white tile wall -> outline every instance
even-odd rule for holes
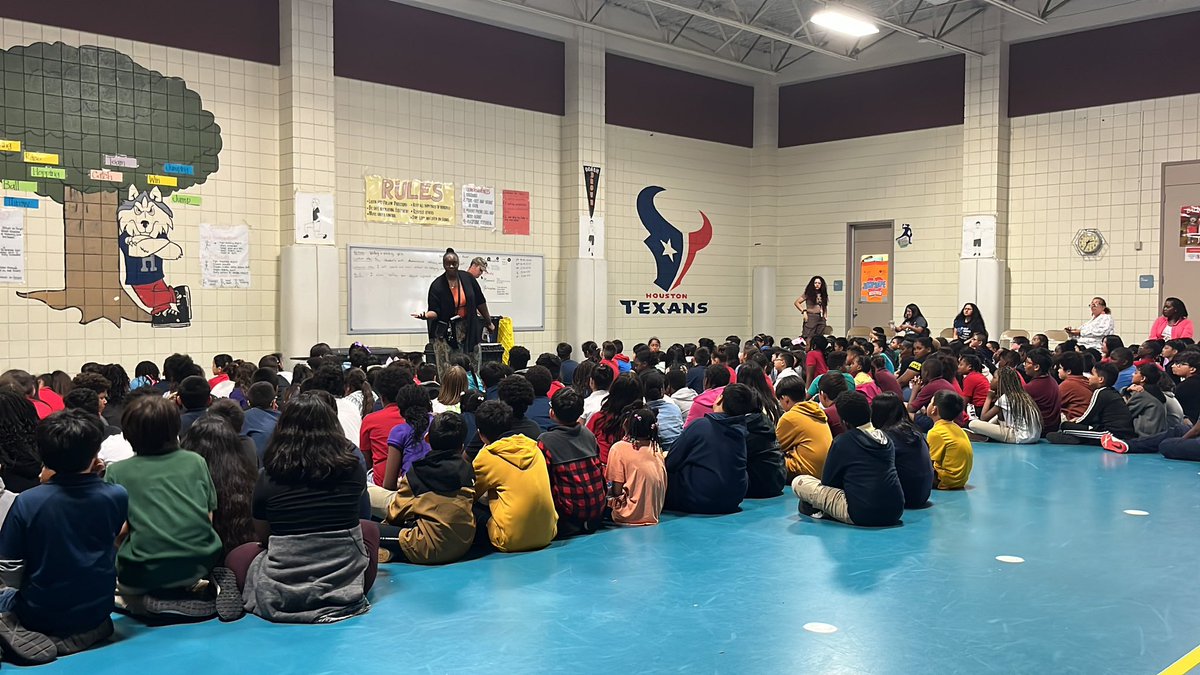
[[[751,210],[751,171],[754,152],[750,149],[618,127],[608,126],[606,252],[609,268],[609,337],[620,337],[630,353],[633,345],[656,335],[665,343],[694,341],[705,336],[719,340],[732,333],[746,335],[750,328]],[[642,188],[655,184],[666,189],[654,201],[665,218],[685,233],[701,227],[701,210],[709,217],[715,235],[709,246],[700,252],[684,281],[674,292],[688,294],[688,302],[709,302],[709,312],[704,315],[627,315],[619,299],[645,300],[646,294],[662,292],[653,282],[656,274],[653,256],[642,241],[648,236],[637,215],[636,198]]]
[[[439,249],[452,246],[458,249],[542,254],[546,262],[546,332],[517,332],[515,340],[535,353],[552,350],[558,341],[564,290],[564,276],[558,244],[560,233],[560,116],[340,78],[336,80],[337,102],[337,161],[338,239],[341,279],[345,279],[346,244],[381,244]],[[435,227],[365,222],[363,177],[370,174],[453,182],[457,190],[464,183],[531,192],[531,236],[504,235],[500,227],[494,232],[456,227]],[[396,346],[408,350],[422,349],[427,341],[422,324],[420,334],[347,336],[346,296],[343,292],[339,319],[344,345],[356,339],[378,346]]]
[[[1009,305],[1012,326],[1034,330],[1076,325],[1086,318],[1089,298],[1102,295],[1113,310],[1120,334],[1142,338],[1158,313],[1158,289],[1138,289],[1139,274],[1159,274],[1161,218],[1161,163],[1200,159],[1200,95],[1190,95],[1012,119],[1009,259],[1011,272]],[[1084,260],[1072,251],[1072,238],[1083,227],[1101,229],[1109,246],[1100,260]],[[1142,251],[1134,250],[1140,238]]]
[[[962,127],[958,126],[780,149],[777,159],[779,191],[777,211],[778,233],[777,319],[778,335],[800,335],[804,317],[791,305],[813,275],[822,275],[831,285],[835,279],[847,280],[846,257],[847,223],[888,220],[913,225],[914,244],[906,249],[894,248],[894,306],[897,313],[910,301],[919,305],[933,326],[948,327],[957,311],[957,273],[962,187]],[[846,292],[830,293],[829,324],[838,333],[846,328]]]
[[[0,18],[0,48],[43,41],[114,48],[132,57],[137,63],[168,76],[182,77],[201,97],[205,109],[213,113],[222,130],[221,169],[185,193],[203,197],[202,207],[172,204],[175,215],[174,237],[184,250],[186,258],[167,267],[167,283],[191,286],[194,320],[188,329],[154,329],[147,324],[125,322],[120,330],[106,319],[80,326],[78,310],[54,311],[40,302],[18,298],[16,291],[63,288],[63,207],[43,197],[39,209],[26,211],[27,282],[24,286],[0,285],[0,368],[20,367],[37,373],[60,368],[73,373],[87,360],[120,361],[131,374],[137,361],[149,359],[159,362],[174,351],[187,352],[202,364],[221,351],[255,359],[275,349],[278,264],[278,122],[277,67]],[[202,223],[250,225],[252,287],[248,290],[212,290],[200,288],[198,226]],[[30,195],[0,190],[0,194],[26,197]]]

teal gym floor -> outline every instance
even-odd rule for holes
[[[1155,455],[1119,456],[1096,448],[978,444],[970,489],[933,495],[934,507],[906,513],[902,527],[869,531],[800,517],[792,494],[765,501],[746,501],[740,514],[718,517],[666,517],[658,527],[608,530],[525,555],[494,554],[436,569],[396,564],[383,566],[368,615],[331,626],[284,626],[248,616],[240,621],[151,628],[125,617],[117,617],[115,642],[38,669],[48,673],[356,673],[573,672],[900,673],[1158,673],[1200,644],[1200,536],[1200,464],[1167,461]],[[836,633],[805,631],[808,623],[831,624]],[[1022,564],[998,563],[997,555],[1020,556]],[[1126,515],[1126,508],[1150,512],[1147,516]]]

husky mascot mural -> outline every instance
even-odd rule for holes
[[[169,237],[174,227],[174,216],[157,187],[140,192],[135,185],[130,185],[127,199],[118,206],[118,244],[121,254],[124,284],[129,295],[151,315],[151,325],[155,327],[188,327],[191,320],[191,306],[190,289],[186,286],[170,286],[165,282],[164,261],[180,260],[184,254],[182,248]]]

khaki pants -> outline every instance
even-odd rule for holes
[[[971,431],[987,437],[992,440],[1004,443],[1016,443],[1015,431],[1013,427],[990,423],[976,419],[970,421],[968,427]]]
[[[800,475],[793,480],[792,487],[797,497],[810,504],[816,509],[823,512],[827,516],[845,523],[853,524],[849,515],[845,492],[840,489],[823,485],[818,478],[807,475]]]
[[[372,484],[367,486],[367,490],[370,503],[372,516],[381,520],[386,521],[389,507],[395,497],[396,491],[386,489]]]

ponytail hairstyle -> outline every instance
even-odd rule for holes
[[[609,393],[602,404],[600,411],[601,419],[597,422],[596,435],[613,439],[620,438],[623,418],[629,413],[645,406],[642,386],[637,376],[632,373],[625,373],[616,378],[608,389]]]
[[[824,356],[828,356],[828,352],[830,351],[830,344],[828,338],[823,335],[814,335],[809,344],[810,349],[812,350],[821,352]]]
[[[345,382],[345,388],[348,395],[356,391],[362,393],[362,401],[360,414],[364,417],[374,411],[375,403],[375,396],[367,375],[362,369],[355,367],[346,371]]]
[[[1037,404],[1025,390],[1017,372],[1014,368],[1003,367],[998,370],[995,377],[997,400],[1004,395],[1009,405],[1009,413],[1013,419],[1006,420],[1011,426],[1031,428],[1040,428],[1042,421],[1041,413]]]
[[[625,414],[623,421],[623,425],[625,432],[625,439],[631,443],[648,442],[657,447],[658,427],[655,413],[652,409],[644,407],[635,407]]]
[[[214,357],[213,362],[215,369],[220,373],[230,376],[232,375],[232,370],[231,366],[234,364],[234,360],[232,356],[228,354],[219,354]]]
[[[431,401],[426,390],[418,385],[410,383],[401,388],[396,397],[396,404],[401,411],[405,421],[413,430],[413,438],[418,440],[424,438],[428,428],[432,412]]]

